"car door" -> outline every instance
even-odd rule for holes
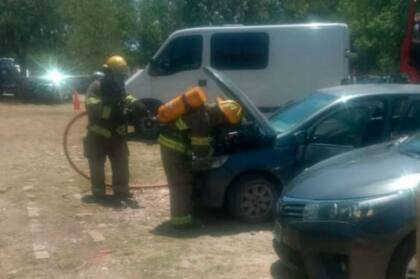
[[[381,142],[384,138],[384,132],[386,117],[386,110],[385,101],[381,100],[374,100],[370,99],[341,104],[337,107],[332,109],[327,115],[316,121],[314,125],[308,129],[306,142],[300,164],[301,167],[307,167],[327,158],[361,147]]]
[[[394,114],[395,122],[392,128],[391,133],[393,138],[397,138],[410,135],[420,130],[420,97],[412,96],[413,97],[405,98],[395,102],[394,106],[395,110]]]
[[[201,68],[203,63],[203,49],[204,41],[202,35],[183,35],[170,40],[157,55],[152,61],[149,68],[149,72],[151,83],[152,96],[157,97],[164,102],[194,86],[199,84],[200,80],[203,80],[204,74]]]

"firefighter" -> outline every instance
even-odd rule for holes
[[[192,206],[193,176],[194,172],[205,172],[211,167],[213,151],[211,144],[212,140],[211,136],[214,129],[223,125],[234,125],[240,122],[242,117],[242,108],[236,101],[230,100],[218,99],[216,104],[206,104],[206,96],[204,91],[201,87],[196,87],[175,98],[160,108],[158,114],[158,120],[162,123],[167,124],[162,129],[158,140],[160,144],[162,161],[169,185],[170,195],[170,202],[171,224],[177,227],[182,227],[192,224]]]
[[[105,179],[104,169],[107,156],[110,160],[112,171],[112,186],[114,197],[120,200],[128,200],[131,196],[129,189],[129,162],[128,160],[129,152],[126,139],[128,131],[127,121],[129,112],[143,110],[142,104],[133,97],[125,92],[125,80],[128,75],[128,65],[124,58],[120,56],[111,56],[103,66],[103,76],[98,78],[90,84],[87,91],[85,104],[88,115],[88,121],[87,134],[84,140],[85,148],[85,154],[88,160],[89,164],[91,179],[91,187],[92,195],[95,200],[101,201],[106,198]]]

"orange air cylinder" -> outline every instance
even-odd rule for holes
[[[163,105],[158,109],[158,120],[162,123],[168,123],[174,121],[181,116],[190,110],[188,109],[200,107],[206,102],[207,98],[206,94],[201,87],[194,87],[185,92],[185,93],[174,98],[170,101]]]

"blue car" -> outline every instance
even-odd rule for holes
[[[351,85],[319,90],[305,98],[286,105],[269,119],[262,114],[240,89],[221,74],[210,68],[205,68],[206,73],[214,80],[224,94],[239,101],[245,109],[245,119],[240,126],[220,131],[214,141],[217,157],[210,172],[197,176],[197,193],[201,203],[213,207],[227,207],[233,216],[248,222],[261,222],[271,219],[274,215],[275,204],[285,184],[304,169],[324,159],[358,148],[387,141],[411,133],[420,127],[420,86],[410,85]]]
[[[415,241],[416,223],[416,189],[420,182],[420,133],[411,137],[388,143],[384,143],[337,156],[322,162],[306,170],[290,182],[278,202],[274,233],[274,247],[283,262],[306,269],[309,278],[392,279],[416,279]]]

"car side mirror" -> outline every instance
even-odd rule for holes
[[[306,143],[307,139],[307,135],[306,131],[299,131],[294,134],[296,142],[300,145],[304,145]]]

